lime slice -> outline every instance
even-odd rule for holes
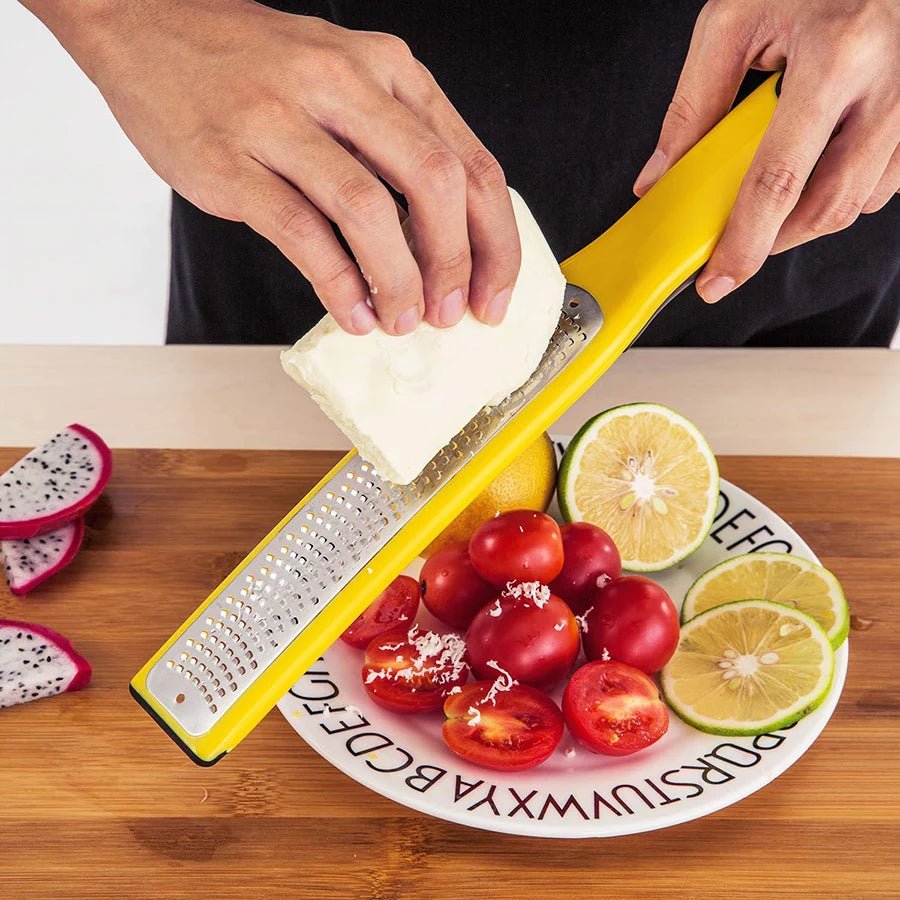
[[[698,549],[711,528],[717,504],[719,480],[716,459],[698,428],[679,414],[661,405],[642,403],[613,408],[589,420],[570,443],[561,466],[558,495],[562,513],[567,521],[588,521],[608,531],[621,553],[623,568],[639,572],[654,572],[670,567]]]
[[[769,601],[752,599],[728,603],[699,614],[683,626],[677,650],[661,674],[661,687],[670,706],[683,721],[705,732],[722,735],[757,735],[786,727],[814,710],[827,696],[834,670],[834,652],[826,633],[811,617],[797,609]]]
[[[807,613],[821,625],[836,649],[848,635],[850,621],[848,605],[839,582],[831,572],[817,564],[796,556],[782,553],[757,552],[731,558],[704,573],[687,592],[682,609],[682,621],[686,621],[711,608],[729,602],[751,598],[765,599],[788,605]]]

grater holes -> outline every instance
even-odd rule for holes
[[[212,710],[224,711],[290,641],[335,597],[344,583],[368,565],[368,558],[396,534],[396,530],[509,420],[598,330],[601,319],[599,309],[585,300],[566,309],[581,320],[564,315],[536,374],[500,406],[482,409],[428,465],[418,479],[409,486],[394,485],[380,478],[375,468],[357,457],[315,496],[268,545],[263,547],[249,569],[239,572],[218,598],[214,597],[198,622],[188,630],[193,644],[185,642],[154,670],[157,685],[169,687],[160,693],[151,682],[151,688],[174,711],[173,699],[179,688],[199,678],[200,686],[193,685],[176,717],[193,734],[204,734],[214,723]],[[223,607],[236,618],[219,616],[218,607]],[[580,292],[569,288],[566,303]],[[188,652],[187,660],[179,660],[180,651]]]

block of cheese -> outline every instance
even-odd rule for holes
[[[373,465],[381,477],[399,484],[411,483],[435,454],[483,408],[500,402],[531,377],[559,321],[566,281],[541,231],[520,195],[510,190],[522,247],[522,262],[505,320],[496,328],[481,323],[468,311],[456,326],[440,330],[423,321],[412,334],[391,337],[377,328],[365,337],[346,334],[329,314],[281,357],[284,370],[306,390],[356,447],[362,457]]]

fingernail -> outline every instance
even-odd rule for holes
[[[377,318],[368,304],[364,301],[359,301],[351,312],[350,321],[353,328],[358,334],[366,334],[372,331],[377,325]]]
[[[494,326],[498,325],[502,322],[509,305],[512,293],[511,289],[507,288],[496,294],[485,309],[484,320],[487,324]]]
[[[441,301],[439,312],[439,321],[442,326],[451,326],[457,324],[462,317],[465,310],[466,303],[462,290],[458,288],[451,293]]]
[[[653,185],[660,177],[664,171],[666,163],[666,155],[660,148],[656,148],[637,177],[633,189],[636,194],[641,195]]]
[[[408,334],[415,330],[420,320],[420,314],[417,307],[411,307],[398,316],[394,324],[394,330],[396,335],[403,335]]]
[[[716,303],[729,293],[734,290],[736,283],[732,277],[717,275],[697,287],[698,292],[704,301],[710,304]]]

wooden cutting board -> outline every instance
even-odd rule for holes
[[[63,897],[394,898],[478,898],[563,897],[603,894],[619,897],[900,896],[900,460],[723,457],[721,473],[781,513],[839,576],[863,629],[853,631],[849,677],[836,715],[812,749],[781,778],[748,799],[709,817],[660,832],[606,840],[565,842],[485,834],[410,811],[360,787],[310,751],[274,711],[232,756],[208,771],[192,765],[128,696],[128,679],[219,580],[336,460],[335,453],[119,450],[110,488],[90,516],[87,544],[71,568],[25,601],[0,592],[0,617],[39,622],[66,634],[95,666],[95,680],[87,691],[0,712],[0,896],[5,900]],[[0,472],[22,455],[14,450],[0,450]]]

